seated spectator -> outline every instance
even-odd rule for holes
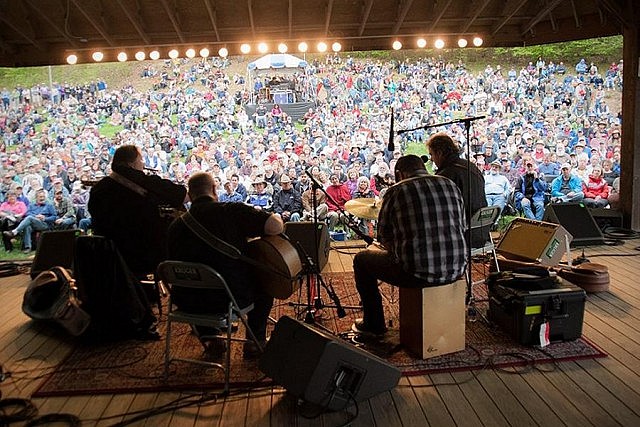
[[[604,159],[602,162],[602,176],[610,187],[613,184],[614,180],[619,177],[619,173],[614,171],[613,170],[613,162],[609,159]]]
[[[233,187],[231,181],[226,181],[223,186],[224,186],[224,192],[221,193],[219,197],[219,202],[224,203],[230,203],[237,202],[241,203],[244,200],[241,194],[238,193]]]
[[[484,176],[485,186],[485,194],[488,206],[499,206],[502,212],[511,193],[511,186],[506,176],[500,174],[501,167],[501,163],[499,160],[495,160],[491,163],[489,172]]]
[[[551,186],[551,199],[552,203],[579,202],[585,197],[582,187],[583,181],[575,175],[571,173],[572,169],[570,163],[564,163],[561,168],[561,174],[552,181]]]
[[[602,170],[601,166],[594,166],[590,175],[587,183],[583,183],[584,200],[583,201],[587,207],[598,208],[605,208],[609,203],[608,199],[609,195],[609,186],[602,176]]]
[[[37,231],[43,231],[50,230],[57,216],[56,211],[53,205],[46,201],[46,193],[44,189],[39,189],[35,195],[35,202],[31,203],[25,215],[25,217],[15,229],[2,232],[4,236],[11,239],[21,233],[24,247],[23,252],[28,253],[32,250],[32,232]]]
[[[16,193],[10,190],[7,194],[6,200],[0,205],[0,231],[6,231],[14,229],[19,223],[27,212],[27,208],[25,204],[17,199]],[[7,252],[10,252],[14,249],[10,238],[3,234],[3,239],[4,247]]]
[[[542,220],[544,213],[544,202],[547,185],[545,181],[539,178],[538,174],[532,161],[526,162],[526,172],[519,179],[515,189],[515,194],[516,208],[522,210],[525,216],[530,219]]]
[[[538,170],[540,174],[549,177],[558,176],[560,173],[560,168],[558,163],[553,160],[553,154],[548,153],[544,157],[543,161],[538,166]]]
[[[375,193],[369,187],[369,179],[365,176],[361,176],[358,180],[358,186],[356,190],[353,194],[353,199],[360,198],[366,198],[371,199],[373,204],[376,198]],[[370,235],[370,226],[372,225],[372,221],[367,219],[361,219],[360,221],[359,228],[362,233],[366,235]],[[381,203],[378,200],[377,203]]]
[[[72,228],[75,226],[76,220],[76,213],[71,200],[69,197],[64,195],[62,188],[58,189],[54,189],[54,195],[53,204],[56,211],[56,218],[53,222],[53,228],[62,230]]]
[[[325,189],[328,195],[327,200],[328,211],[327,216],[329,223],[329,230],[333,232],[340,219],[344,223],[347,219],[342,214],[346,201],[351,200],[351,195],[346,185],[340,182],[338,175],[332,173],[329,178],[331,184]]]
[[[614,179],[614,180],[611,186],[608,201],[611,209],[620,209],[620,191],[619,193],[620,178],[618,177]]]
[[[263,176],[258,176],[252,184],[255,192],[248,197],[247,202],[250,205],[259,210],[263,210],[267,211],[271,210],[272,206],[272,198],[266,190],[267,184]]]
[[[282,174],[280,178],[280,190],[275,195],[273,201],[273,212],[281,217],[284,222],[299,222],[302,214],[302,204],[301,195],[293,187],[290,177],[286,174]]]

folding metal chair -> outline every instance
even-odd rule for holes
[[[491,253],[496,267],[496,271],[499,271],[499,267],[494,242],[492,237],[490,231],[497,222],[501,212],[501,208],[498,206],[490,206],[479,209],[472,217],[470,223],[471,231],[476,230],[480,230],[487,233],[488,237],[483,246],[471,248],[471,256],[489,253]]]
[[[261,351],[263,346],[256,338],[247,321],[247,313],[253,309],[253,303],[245,307],[240,307],[223,277],[212,268],[204,264],[169,260],[161,263],[158,267],[158,278],[169,288],[169,300],[167,317],[166,340],[164,359],[164,380],[168,379],[170,363],[175,360],[219,368],[223,370],[225,377],[224,394],[228,393],[229,385],[231,354],[231,345],[232,341],[241,342],[253,341]],[[210,337],[217,339],[224,339],[226,346],[225,365],[215,362],[195,359],[171,358],[171,328],[173,322],[186,323],[191,325],[214,328],[224,332],[225,334]],[[171,299],[171,291],[180,288],[195,290],[198,289],[221,290],[227,293],[228,303],[226,312],[196,313],[173,307]],[[232,337],[233,323],[239,318],[242,322],[250,339]]]

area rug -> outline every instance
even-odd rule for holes
[[[348,332],[355,318],[360,317],[359,298],[354,286],[353,273],[329,273],[322,276],[325,287],[321,286],[319,304],[322,308],[309,310],[307,306],[307,287],[305,282],[299,291],[287,301],[278,301],[271,314],[275,320],[285,315],[302,320],[312,320],[316,325],[335,334],[337,339],[343,339],[376,355],[399,367],[405,376],[486,368],[503,368],[602,357],[607,355],[583,337],[571,342],[555,343],[541,349],[519,345],[484,319],[485,303],[477,303],[478,316],[468,317],[466,324],[466,348],[462,351],[425,360],[417,359],[405,351],[399,343],[398,316],[398,289],[384,284],[381,287],[389,331],[381,342],[356,342]],[[78,343],[72,352],[38,388],[33,397],[110,393],[153,392],[172,390],[196,390],[219,389],[223,383],[223,373],[218,369],[177,361],[170,365],[170,374],[165,382],[163,375],[163,359],[165,340],[152,342],[129,341],[97,345],[85,345]],[[257,361],[242,358],[242,344],[233,344],[232,349],[231,383],[233,387],[268,385],[271,381],[259,371]],[[202,347],[186,325],[174,324],[172,343],[173,356],[199,359],[203,357]],[[474,286],[474,294],[479,301],[486,296],[486,287]],[[344,309],[346,316],[337,316],[336,301]],[[158,327],[164,338],[165,322],[162,318]],[[312,290],[318,288],[312,279]],[[241,326],[238,333],[243,334]]]

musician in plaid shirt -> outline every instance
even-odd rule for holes
[[[378,220],[378,243],[354,256],[354,270],[356,286],[362,301],[364,316],[356,321],[352,327],[355,332],[372,335],[383,335],[386,331],[382,301],[378,286],[379,280],[395,286],[418,288],[448,284],[458,280],[464,273],[466,266],[466,222],[462,195],[454,182],[445,177],[428,175],[422,160],[413,154],[399,159],[395,166],[396,184],[388,189],[384,197]]]

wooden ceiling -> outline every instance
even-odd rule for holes
[[[521,46],[620,34],[629,9],[635,0],[308,0],[0,0],[0,66],[32,66],[64,63],[67,54],[76,53],[79,63],[90,62],[92,51],[103,50],[106,61],[113,61],[118,51],[125,49],[131,58],[135,51],[157,49],[165,58],[168,50],[175,47],[182,52],[188,47],[208,47],[212,53],[225,46],[231,55],[239,54],[240,43],[250,43],[255,54],[255,44],[265,41],[273,52],[279,42],[288,43],[290,51],[294,51],[299,41],[307,41],[313,53],[316,41],[341,42],[343,51],[390,49],[394,40],[400,40],[406,48],[414,48],[417,37],[424,37],[431,48],[436,37],[442,37],[449,46],[455,46],[458,37],[482,37],[485,46]]]

